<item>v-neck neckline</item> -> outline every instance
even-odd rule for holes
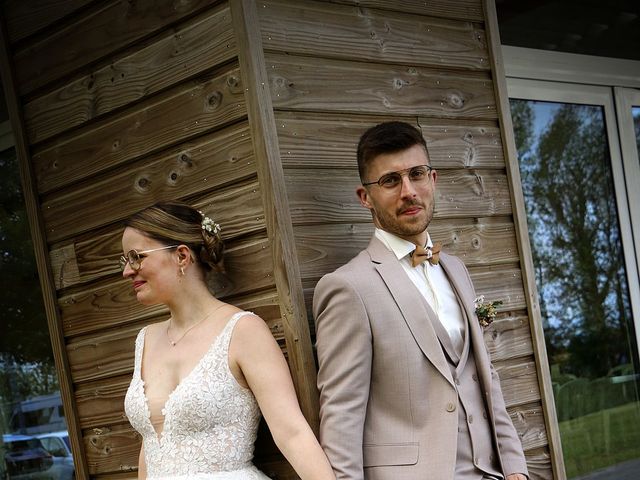
[[[142,391],[142,395],[148,423],[154,433],[156,441],[160,444],[163,439],[167,424],[167,419],[169,416],[169,411],[168,407],[171,400],[174,395],[180,388],[184,384],[188,381],[201,366],[203,362],[215,349],[229,326],[237,315],[244,312],[238,312],[229,319],[223,328],[213,340],[208,348],[188,374],[181,379],[167,397],[160,412],[163,418],[162,423],[162,430],[158,433],[151,420],[151,413],[145,387],[146,383],[142,376],[142,363],[144,352],[146,333],[146,326],[141,340],[142,345],[140,355],[140,363],[138,371],[138,378],[140,382]]]

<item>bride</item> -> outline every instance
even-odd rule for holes
[[[266,420],[276,444],[302,479],[335,479],[326,457],[300,410],[285,359],[265,322],[255,315],[218,300],[209,292],[205,279],[206,273],[221,264],[223,247],[220,235],[220,226],[190,206],[180,203],[158,203],[128,219],[122,238],[123,254],[120,261],[124,277],[130,280],[138,301],[144,305],[165,304],[171,316],[165,321],[149,325],[140,331],[136,340],[134,374],[125,399],[125,410],[131,424],[142,436],[139,464],[139,478],[158,480],[244,480],[269,478],[252,465],[253,446],[261,413]]]

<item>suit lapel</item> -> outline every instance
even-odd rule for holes
[[[406,323],[419,347],[427,358],[449,382],[453,385],[452,375],[432,323],[434,320],[439,321],[432,310],[424,305],[422,296],[405,272],[393,253],[386,248],[375,236],[367,249],[376,269],[389,290],[391,295],[398,306]]]
[[[463,315],[466,319],[466,334],[469,338],[470,343],[469,347],[473,350],[477,373],[486,391],[488,391],[491,385],[491,374],[490,365],[487,361],[487,356],[474,354],[482,349],[486,349],[482,330],[477,322],[474,307],[474,289],[466,272],[458,262],[451,258],[445,253],[441,253],[440,259],[440,263],[445,271],[456,294],[459,300]],[[466,361],[466,355],[460,364],[463,365]],[[490,396],[487,400],[490,406],[492,405]],[[469,355],[469,348],[465,353]]]

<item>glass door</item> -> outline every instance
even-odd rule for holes
[[[537,286],[567,478],[590,480],[634,478],[640,470],[640,367],[638,359],[638,327],[640,290],[638,284],[638,264],[630,211],[640,209],[640,203],[631,204],[626,181],[640,170],[637,164],[634,172],[627,172],[621,156],[613,92],[611,88],[509,78],[508,87]]]
[[[0,245],[0,479],[38,479],[67,480],[75,478],[73,459],[68,438],[67,426],[40,287],[19,172],[19,164],[9,122],[0,123]]]

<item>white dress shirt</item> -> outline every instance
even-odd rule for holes
[[[374,234],[388,249],[394,253],[404,270],[426,300],[438,317],[440,321],[447,331],[455,348],[458,352],[462,351],[464,340],[465,324],[458,300],[441,265],[433,265],[427,260],[415,267],[411,264],[410,253],[417,247],[412,243],[376,227]],[[428,233],[427,238],[426,248],[434,246]]]

